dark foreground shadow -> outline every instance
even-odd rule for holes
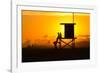
[[[41,48],[43,49],[39,48],[41,49],[37,48],[22,48],[22,62],[32,62],[47,61],[54,61],[69,60],[77,60],[90,59],[90,48],[71,48],[67,49],[69,48],[64,49],[60,49],[50,48],[52,49],[48,48],[50,49],[46,48],[45,49]]]

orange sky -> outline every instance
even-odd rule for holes
[[[23,10],[22,13],[22,43],[26,43],[24,42],[29,41],[33,44],[39,43],[40,44],[45,44],[49,43],[49,45],[52,45],[52,42],[56,39],[57,35],[57,32],[61,32],[64,37],[64,26],[59,24],[62,23],[72,23],[73,20],[72,13],[57,12],[53,12],[33,11]],[[81,36],[90,35],[90,14],[86,13],[74,13],[74,23],[76,23],[75,28],[75,36],[77,36],[77,37],[81,35]],[[80,40],[79,38],[78,42]]]

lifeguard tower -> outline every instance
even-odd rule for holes
[[[55,48],[63,48],[67,46],[70,46],[71,48],[75,48],[75,41],[76,37],[74,35],[74,24],[75,26],[74,19],[74,12],[72,13],[73,17],[73,22],[71,23],[61,23],[59,24],[64,26],[64,36],[63,38],[61,32],[58,32],[58,36],[57,37],[55,42],[54,40],[54,44]],[[70,39],[72,40],[67,43],[65,43],[67,42],[63,40],[66,39]],[[64,45],[61,44],[64,43]]]

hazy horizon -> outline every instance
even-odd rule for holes
[[[53,43],[56,39],[57,37],[57,33],[60,32],[62,33],[62,37],[64,37],[64,26],[59,24],[62,23],[73,23],[73,16],[71,12],[68,13],[64,12],[54,12],[38,11],[26,10],[22,10],[22,45],[23,43],[22,47],[24,47],[28,45],[36,45],[41,46],[52,47],[54,46]],[[74,24],[75,22],[74,29],[75,27],[74,34],[75,32],[74,36],[77,37],[75,44],[76,44],[76,47],[84,47],[84,45],[88,47],[90,42],[90,14],[88,13],[74,13]],[[71,40],[67,40],[66,42],[70,41]]]

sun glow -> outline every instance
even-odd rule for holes
[[[39,44],[37,43],[42,44],[46,44],[46,40],[48,44],[48,41],[50,45],[51,44],[52,46],[52,42],[56,39],[58,31],[59,32],[63,33],[62,34],[62,37],[64,37],[64,26],[59,24],[62,23],[73,23],[73,17],[72,13],[68,12],[70,13],[62,12],[54,12],[38,11],[22,10],[22,43],[24,43],[29,40],[34,44],[34,43],[37,44],[35,43]],[[75,36],[85,35],[89,35],[90,33],[90,14],[88,13],[74,13],[74,23],[76,23],[75,28]]]

